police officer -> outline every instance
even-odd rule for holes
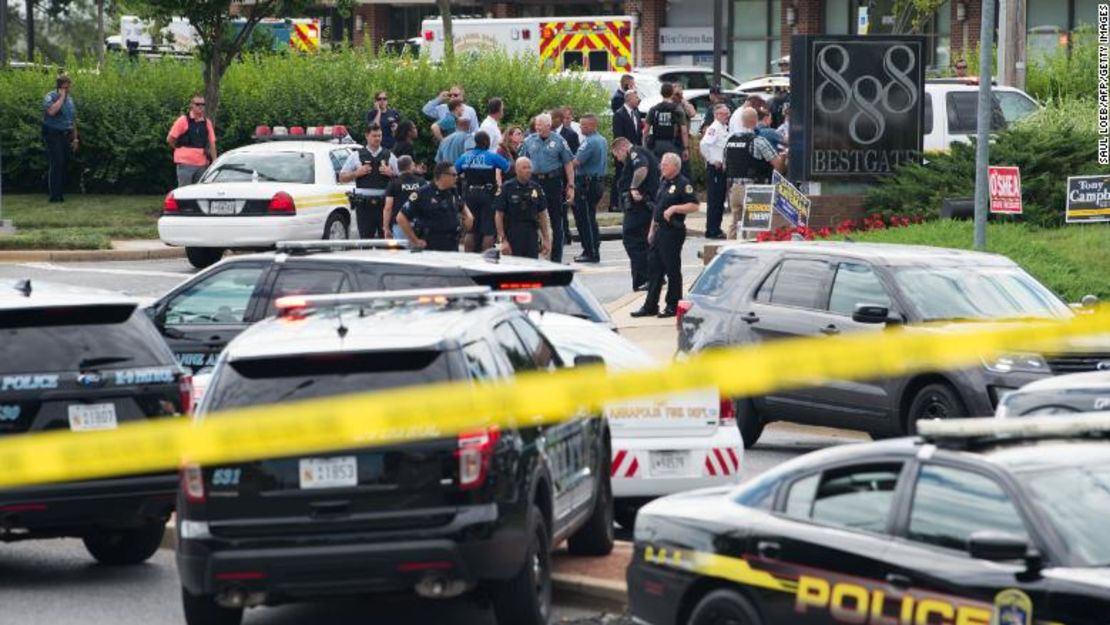
[[[533,166],[533,176],[542,187],[547,204],[547,212],[552,225],[552,247],[550,260],[561,264],[565,233],[564,229],[565,203],[573,203],[575,194],[573,156],[564,139],[552,131],[552,120],[549,114],[541,114],[536,117],[535,122],[536,132],[528,137],[521,148],[520,155],[529,158]]]
[[[784,155],[777,152],[766,139],[758,135],[756,127],[759,113],[753,108],[744,105],[734,116],[738,115],[740,126],[737,132],[730,136],[725,145],[724,154],[727,178],[731,180],[733,185],[729,192],[729,200],[731,217],[727,238],[738,239],[743,208],[744,188],[750,184],[770,184],[774,170],[782,171],[784,167]]]
[[[386,189],[398,168],[397,159],[390,151],[382,146],[382,132],[380,126],[371,123],[365,130],[365,146],[351,153],[341,169],[338,180],[342,183],[355,182],[356,188],[352,200],[356,213],[359,237],[363,239],[383,238],[383,223]]]
[[[436,163],[433,182],[410,194],[398,218],[398,224],[414,248],[441,251],[457,252],[461,228],[470,229],[473,224],[473,216],[465,205],[456,188],[457,173],[452,162]]]
[[[718,104],[713,107],[714,122],[703,124],[704,135],[699,144],[699,148],[706,164],[707,182],[707,212],[706,239],[724,239],[725,235],[721,228],[724,212],[724,206],[727,193],[727,181],[725,167],[724,152],[729,138],[728,125],[730,114],[727,104]]]
[[[689,158],[688,144],[689,138],[687,130],[688,124],[685,110],[682,106],[674,101],[675,89],[673,83],[663,83],[660,92],[663,100],[648,111],[646,133],[646,145],[657,158],[668,152],[678,153],[684,161]]]
[[[627,138],[619,137],[613,141],[612,154],[622,165],[622,176],[618,185],[623,214],[622,237],[624,247],[629,258],[634,291],[647,289],[649,279],[647,264],[648,236],[651,219],[650,199],[654,197],[660,177],[659,161],[645,147],[633,146]]]
[[[576,173],[576,187],[579,191],[574,211],[575,220],[583,247],[582,254],[574,258],[574,262],[585,262],[596,263],[600,262],[600,240],[596,212],[603,191],[608,145],[605,139],[598,130],[598,118],[592,114],[582,116],[581,123],[584,139],[575,155]]]
[[[681,253],[686,235],[685,216],[698,210],[699,203],[690,180],[681,175],[682,160],[677,154],[669,153],[663,156],[660,164],[662,175],[655,201],[649,235],[650,248],[648,254],[650,279],[644,305],[630,315],[634,317],[657,316],[662,318],[675,316],[678,302],[682,295]],[[666,308],[661,312],[657,309],[664,276],[667,282]]]
[[[490,136],[484,131],[480,131],[474,135],[475,147],[461,155],[455,162],[455,167],[462,179],[466,205],[474,215],[476,220],[473,233],[468,233],[464,241],[464,250],[470,252],[483,251],[493,247],[496,233],[493,204],[494,197],[502,182],[503,176],[510,170],[510,164],[505,158],[490,150]]]
[[[504,184],[494,202],[496,228],[504,254],[538,259],[541,254],[547,256],[551,251],[551,223],[543,187],[531,179],[532,163],[527,157],[519,157],[514,165],[515,177]],[[542,238],[542,247],[538,242]]]
[[[392,180],[387,188],[383,220],[386,237],[401,240],[406,238],[404,233],[397,224],[397,217],[401,208],[411,195],[425,185],[427,181],[421,176],[417,174],[412,156],[405,155],[398,158],[398,166],[400,174]]]

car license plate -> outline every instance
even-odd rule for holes
[[[689,453],[685,451],[650,451],[651,475],[654,477],[665,477],[684,476],[688,474],[689,457]]]
[[[209,209],[209,214],[214,215],[232,215],[236,214],[236,202],[233,200],[217,201],[215,200],[210,202]]]
[[[346,456],[331,458],[308,458],[299,460],[299,481],[301,489],[331,488],[356,486],[358,482],[357,460],[355,456]]]
[[[68,406],[68,417],[71,431],[88,431],[115,430],[118,425],[114,403],[101,404],[73,405]]]

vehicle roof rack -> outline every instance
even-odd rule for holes
[[[389,239],[352,239],[350,240],[297,240],[279,241],[275,247],[278,252],[283,252],[293,255],[305,255],[318,253],[353,250],[401,250],[410,249],[409,241],[405,241]]]
[[[1097,412],[1073,416],[1043,416],[1012,418],[987,418],[919,420],[916,425],[918,433],[925,441],[943,447],[966,449],[1003,443],[1050,439],[1110,438],[1110,412]]]
[[[467,287],[365,292],[304,296],[287,296],[277,299],[275,303],[279,317],[303,316],[306,312],[332,308],[364,306],[390,307],[404,305],[444,305],[452,303],[469,302],[484,304],[496,301],[515,302],[513,294],[494,292],[491,288],[483,286]]]

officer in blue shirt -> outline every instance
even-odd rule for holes
[[[542,186],[547,204],[547,210],[552,226],[552,246],[550,258],[553,262],[561,263],[565,232],[563,226],[565,214],[565,202],[573,204],[575,193],[573,155],[563,138],[552,131],[552,120],[549,114],[541,114],[536,117],[535,124],[536,132],[527,138],[521,148],[520,155],[529,158],[533,165],[533,178]]]
[[[574,258],[574,262],[583,262],[596,263],[600,262],[600,235],[597,221],[596,210],[602,194],[608,148],[607,140],[598,132],[598,118],[592,114],[582,116],[580,122],[582,131],[585,137],[575,157],[576,173],[576,188],[580,190],[574,206],[574,214],[579,236],[583,246],[583,253]]]
[[[475,225],[472,232],[467,234],[464,240],[464,250],[468,252],[482,252],[494,246],[496,231],[493,206],[494,198],[500,187],[504,176],[510,170],[510,164],[505,158],[490,150],[490,137],[485,131],[479,131],[474,136],[475,147],[466,152],[455,161],[455,169],[460,174],[466,204],[475,218]]]
[[[56,79],[56,89],[45,96],[43,102],[42,134],[49,166],[48,182],[50,202],[64,202],[63,189],[65,181],[65,171],[70,155],[78,149],[79,141],[76,119],[76,107],[70,92],[72,84],[70,77],[62,75]]]

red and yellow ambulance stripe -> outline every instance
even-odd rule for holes
[[[604,50],[609,53],[609,71],[630,71],[633,66],[631,36],[631,24],[623,19],[591,22],[576,21],[566,22],[540,22],[540,59],[543,67],[557,70],[562,69],[562,56],[565,51],[580,51],[587,55],[590,51]],[[628,35],[621,35],[622,27],[627,31]]]

